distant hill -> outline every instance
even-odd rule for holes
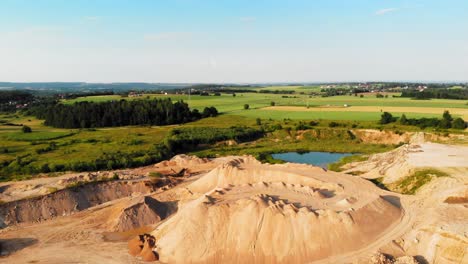
[[[140,90],[168,90],[184,88],[192,85],[190,84],[180,84],[158,83],[97,83],[75,82],[39,82],[29,83],[7,82],[0,82],[0,90],[28,90],[36,92],[49,93],[55,93],[86,92],[91,92],[101,90],[119,92],[119,91]]]

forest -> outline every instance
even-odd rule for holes
[[[410,89],[402,91],[401,97],[406,97],[418,99],[450,99],[467,100],[468,98],[468,89],[443,89],[445,88],[433,89],[430,88],[422,91],[416,90],[410,90]]]
[[[173,103],[171,99],[165,99],[139,100],[129,101],[125,100],[104,102],[100,103],[88,102],[78,102],[72,105],[68,105],[57,103],[49,103],[33,106],[29,112],[40,119],[45,119],[44,125],[60,128],[83,128],[112,127],[134,125],[165,125],[186,123],[206,117],[212,117],[217,116],[218,112],[216,108],[207,106],[201,114],[197,109],[190,110],[187,103],[180,101]]]

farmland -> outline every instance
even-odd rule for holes
[[[185,152],[206,156],[229,154],[251,154],[261,158],[264,153],[296,150],[349,151],[369,153],[387,150],[392,147],[375,144],[359,144],[353,140],[345,139],[347,129],[360,128],[386,129],[404,131],[419,131],[418,127],[401,125],[397,123],[382,125],[377,122],[383,111],[389,111],[397,117],[404,113],[408,118],[435,117],[440,118],[444,110],[449,110],[455,118],[459,116],[466,118],[468,109],[467,101],[442,99],[422,100],[395,97],[379,98],[372,94],[367,94],[363,97],[353,96],[315,97],[302,94],[243,93],[230,94],[223,93],[217,96],[183,95],[146,94],[139,97],[123,97],[119,95],[91,96],[61,101],[67,104],[83,101],[102,102],[117,100],[144,100],[148,98],[170,98],[174,101],[183,100],[192,108],[201,110],[207,106],[215,106],[222,114],[217,117],[204,119],[180,125],[158,126],[132,126],[108,128],[74,129],[62,129],[45,126],[43,121],[31,116],[26,116],[20,113],[0,115],[0,162],[4,168],[4,180],[14,176],[18,179],[29,177],[39,170],[61,171],[65,168],[73,168],[75,163],[92,164],[95,160],[116,157],[124,164],[145,164],[152,159],[146,153],[152,153],[159,144],[163,143],[174,128],[193,127],[223,127],[242,126],[271,131],[266,137],[251,143],[229,147],[221,146],[189,150]],[[322,130],[327,134],[338,134],[319,140],[295,140],[290,131],[300,130],[302,120],[306,122],[315,121],[314,129]],[[23,133],[20,125],[26,125],[32,128],[33,133]],[[333,121],[338,127],[330,128]],[[245,104],[249,104],[249,109],[244,109]],[[271,144],[273,139],[278,140],[275,144]],[[302,86],[296,89],[307,89]],[[130,159],[138,161],[132,163]],[[27,168],[36,168],[31,171]]]

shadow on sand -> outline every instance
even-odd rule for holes
[[[5,256],[33,245],[37,243],[38,241],[37,239],[33,238],[14,238],[12,239],[0,239],[0,256]]]

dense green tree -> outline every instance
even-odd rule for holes
[[[217,116],[219,111],[214,107],[206,107],[202,115],[198,110],[190,110],[186,102],[180,101],[173,103],[170,98],[165,99],[141,100],[128,101],[124,100],[100,103],[86,102],[79,102],[72,105],[67,105],[55,103],[37,106],[30,111],[39,118],[44,119],[46,125],[63,128],[84,128],[107,127],[134,125],[164,125],[184,123],[196,120],[205,117],[210,117]]]
[[[406,116],[407,115],[403,114],[402,115],[399,121],[400,121],[400,123],[404,125],[407,124],[408,121]]]
[[[445,110],[447,111],[444,111],[443,115],[443,119],[448,121],[452,121],[453,119],[450,113],[448,112],[450,111]]]
[[[385,112],[381,115],[380,124],[387,124],[395,121],[394,117],[389,113],[387,112]]]

